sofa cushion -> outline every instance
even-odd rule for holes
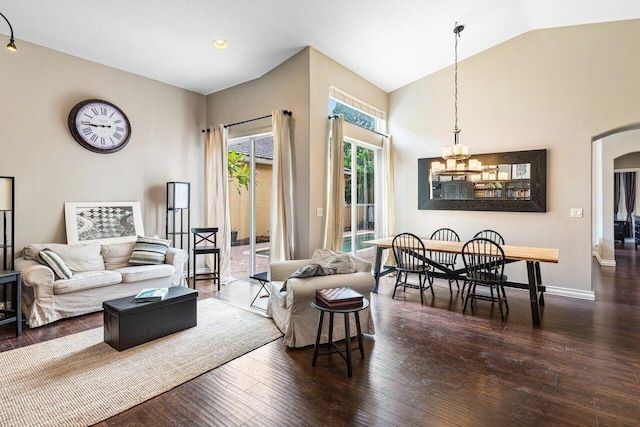
[[[172,265],[166,264],[162,264],[160,265],[154,265],[132,266],[120,268],[116,270],[122,277],[122,283],[128,283],[145,280],[171,276],[175,273],[175,269]]]
[[[150,237],[138,236],[136,243],[129,259],[128,265],[132,266],[141,265],[158,265],[164,263],[165,256],[168,250],[170,242],[169,240],[154,238]]]
[[[100,253],[101,247],[100,243],[95,243],[72,245],[52,243],[45,244],[30,244],[25,247],[23,253],[23,258],[35,260],[40,262],[39,253],[42,249],[48,248],[60,256],[64,262],[74,273],[92,271],[105,270],[103,259]]]
[[[59,255],[49,249],[44,248],[39,254],[42,261],[54,271],[55,276],[59,279],[70,279],[73,275],[71,270],[66,265]]]
[[[99,271],[90,271],[77,273],[70,279],[63,279],[55,281],[53,287],[53,293],[57,295],[75,292],[81,290],[108,286],[120,283],[122,280],[120,273],[114,271],[103,270]]]
[[[101,248],[101,254],[103,258],[106,271],[107,270],[114,270],[128,266],[128,262],[135,245],[135,242],[123,242],[125,243],[107,244],[103,244]]]

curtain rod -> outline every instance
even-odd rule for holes
[[[385,134],[369,129],[365,128],[361,126],[353,124],[356,126],[360,127],[365,130],[369,131],[384,137],[388,139],[389,135]],[[329,115],[328,118],[330,119],[334,119],[339,117],[339,115]],[[346,121],[349,123],[351,122]]]
[[[264,116],[247,120],[235,123],[224,125],[225,129],[226,128],[242,124],[259,120],[267,118],[272,117],[272,113]],[[284,110],[283,113],[291,117],[292,116],[292,112],[288,110]],[[210,129],[207,129],[206,132],[210,132]],[[202,130],[203,134],[206,130]]]

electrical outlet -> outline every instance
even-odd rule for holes
[[[574,218],[582,218],[583,216],[583,209],[581,208],[571,208],[571,217]]]
[[[323,208],[317,208],[316,213],[317,217],[322,217],[323,215]]]

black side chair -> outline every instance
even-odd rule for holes
[[[484,238],[474,238],[466,243],[462,249],[462,256],[466,271],[467,279],[469,283],[469,287],[464,301],[463,312],[464,314],[470,299],[472,304],[477,299],[486,300],[498,303],[502,322],[505,320],[503,307],[503,303],[507,313],[510,312],[504,287],[504,283],[508,280],[504,273],[505,256],[502,247],[494,241]],[[491,288],[491,296],[476,293],[477,285],[485,286]],[[493,289],[496,289],[496,296],[494,296]]]
[[[485,229],[476,233],[472,238],[484,238],[495,242],[501,246],[505,244],[504,238],[497,232],[489,229]],[[463,284],[462,292],[462,296],[464,299],[464,291],[468,281],[467,279]],[[493,289],[491,289],[492,295],[493,297]]]
[[[395,286],[392,298],[395,298],[396,290],[401,285],[406,293],[406,287],[418,289],[420,292],[421,304],[424,305],[424,301],[423,290],[430,289],[433,298],[434,294],[432,283],[432,279],[428,273],[430,267],[425,261],[427,258],[424,243],[416,235],[409,233],[402,233],[395,236],[392,242],[392,248],[397,264],[396,269],[397,273]],[[418,274],[418,285],[407,283],[409,274]],[[429,282],[428,286],[425,284]]]
[[[430,259],[439,264],[441,264],[453,270],[457,260],[457,254],[453,253],[436,252],[430,251],[429,254]],[[437,230],[431,235],[430,239],[433,240],[445,241],[460,242],[460,239],[457,233],[451,229],[447,228],[442,228]],[[449,278],[448,281],[450,290],[450,294],[452,297],[452,280],[455,280],[458,290],[460,289],[458,279]]]
[[[473,238],[483,238],[494,241],[495,242],[499,245],[501,246],[505,244],[505,241],[503,237],[497,232],[493,230],[488,229],[480,231],[473,236]]]
[[[196,282],[199,280],[213,280],[215,285],[217,281],[217,290],[220,291],[220,249],[217,245],[217,239],[218,227],[213,228],[192,228],[194,245],[192,250],[193,252],[193,288],[196,289]],[[213,270],[209,273],[196,274],[196,255],[213,254],[214,262]]]

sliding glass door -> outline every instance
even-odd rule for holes
[[[271,185],[273,150],[273,141],[272,134],[268,133],[230,140],[228,144],[229,188],[229,195],[231,226],[231,276],[237,279],[248,280],[250,276],[267,270],[269,259]]]
[[[376,165],[380,149],[350,138],[345,138],[344,147],[345,193],[345,205],[343,251],[368,260],[373,250],[369,247],[361,243],[375,238],[376,222],[376,215],[377,211],[375,202],[376,188]]]

